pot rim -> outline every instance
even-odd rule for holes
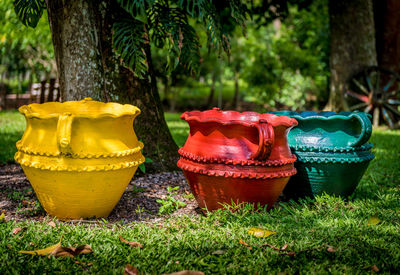
[[[281,110],[283,111],[274,111],[269,113],[274,114],[275,114],[279,116],[286,116],[294,118],[298,120],[308,120],[315,119],[320,120],[327,121],[335,119],[349,120],[355,116],[359,113],[363,113],[363,112],[356,111],[350,112],[342,112],[324,111],[318,112],[310,111],[306,111],[298,112],[286,110]],[[369,114],[364,113],[368,116],[368,118],[369,118],[373,117]]]
[[[181,115],[181,119],[187,121],[194,121],[202,123],[206,123],[213,122],[218,123],[222,125],[226,125],[239,124],[246,126],[252,126],[255,122],[257,123],[261,120],[265,120],[273,126],[273,127],[282,126],[292,127],[297,125],[298,123],[295,119],[288,116],[279,116],[274,114],[268,113],[247,112],[240,112],[231,110],[223,111],[218,108],[212,108],[214,109],[203,111],[196,110],[185,112]]]
[[[128,104],[121,104],[113,102],[103,103],[105,102],[95,101],[90,98],[86,98],[79,101],[53,102],[48,102],[40,104],[36,103],[21,106],[18,110],[23,115],[28,118],[49,119],[54,118],[58,118],[62,115],[68,114],[80,118],[89,118],[93,119],[105,117],[117,118],[124,116],[131,116],[135,117],[141,113],[140,109],[135,106]]]

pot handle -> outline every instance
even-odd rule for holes
[[[370,115],[363,112],[360,112],[356,111],[352,114],[359,120],[361,128],[361,132],[358,138],[351,144],[350,145],[355,147],[356,146],[360,146],[366,143],[370,139],[372,132],[372,125],[370,119]]]
[[[269,123],[264,119],[260,119],[258,124],[256,126],[258,130],[259,134],[259,146],[257,152],[256,152],[249,158],[253,159],[262,160],[266,160],[269,156],[271,154],[273,143],[274,145],[274,131],[272,125]]]
[[[74,117],[71,113],[65,113],[61,115],[60,115],[58,120],[57,129],[57,141],[58,147],[61,153],[64,154],[68,154],[72,153],[71,142],[71,132],[72,124]]]

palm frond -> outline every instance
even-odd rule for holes
[[[144,43],[146,43],[146,35],[144,23],[133,18],[123,18],[114,23],[113,28],[114,33],[113,38],[113,46],[116,51],[120,56],[124,62],[126,66],[132,70],[137,76],[141,77],[145,76],[148,69],[146,61],[146,56],[144,50]]]
[[[29,26],[33,28],[35,28],[37,25],[43,13],[43,10],[46,6],[45,0],[14,0],[13,5],[14,3],[14,9],[17,15],[20,20],[25,26]]]

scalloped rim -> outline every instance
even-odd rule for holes
[[[265,173],[244,172],[230,171],[226,171],[216,170],[204,169],[195,165],[183,163],[181,158],[177,163],[177,166],[181,169],[185,171],[206,175],[210,176],[225,177],[239,178],[258,179],[267,179],[278,178],[289,177],[297,173],[295,166],[289,171],[280,171]]]
[[[138,146],[134,148],[122,151],[107,153],[84,153],[78,154],[74,153],[70,155],[67,156],[70,158],[81,159],[102,158],[119,157],[123,157],[131,155],[137,153],[142,150],[144,146],[142,142],[139,142],[139,146]],[[17,149],[25,154],[34,155],[53,157],[58,157],[62,155],[60,151],[52,153],[52,152],[37,151],[31,148],[22,145],[22,141],[20,139],[16,144]]]
[[[189,152],[184,151],[182,146],[178,151],[178,152],[182,157],[201,163],[211,163],[226,164],[246,166],[280,166],[293,163],[297,160],[296,156],[292,153],[292,158],[281,160],[268,160],[264,161],[254,160],[245,160],[221,158],[210,157],[204,156],[199,156]]]
[[[304,152],[327,152],[344,153],[358,151],[367,151],[373,148],[373,144],[371,143],[367,143],[363,145],[358,147],[324,147],[310,146],[302,145],[290,146],[291,150],[295,151]]]
[[[348,120],[355,116],[357,114],[362,112],[355,111],[351,112],[342,112],[336,113],[338,112],[324,111],[320,112],[308,111],[299,112],[291,111],[274,111],[276,112],[271,112],[269,113],[274,114],[282,116],[287,116],[293,118],[297,120],[303,120],[318,119],[326,121],[327,120],[339,119]],[[372,117],[368,114],[365,114],[369,117]]]
[[[41,164],[37,162],[31,162],[27,160],[20,156],[20,152],[17,152],[14,157],[15,161],[19,163],[22,166],[44,170],[57,171],[80,172],[87,172],[106,171],[110,171],[122,169],[130,168],[138,166],[143,163],[144,163],[145,159],[143,155],[141,155],[139,161],[124,162],[116,164],[111,164],[88,166],[68,166],[68,167],[50,164],[44,165],[46,164]]]
[[[247,126],[254,126],[254,123],[258,123],[260,119],[265,120],[273,126],[273,127],[282,126],[292,127],[297,125],[298,123],[296,119],[285,116],[278,116],[274,114],[269,113],[265,113],[261,114],[256,112],[239,112],[230,110],[226,111],[223,111],[218,108],[213,108],[212,110],[200,111],[196,110],[188,112],[184,112],[180,118],[188,122],[191,121],[195,121],[204,123],[211,122],[215,122],[223,125],[240,124]],[[255,120],[250,120],[251,117]]]
[[[103,103],[105,102],[95,101],[90,98],[86,98],[79,101],[56,102],[36,103],[21,106],[18,110],[22,114],[27,118],[49,119],[53,118],[57,118],[61,115],[67,113],[71,113],[74,117],[83,118],[88,118],[93,119],[107,117],[116,118],[124,116],[133,116],[135,117],[141,113],[140,109],[135,106],[128,104],[121,104],[113,102]],[[41,114],[37,112],[32,112],[32,107],[39,106],[45,106],[54,105],[53,109],[55,110],[60,109],[56,107],[64,104],[65,105],[70,105],[73,103],[83,104],[98,105],[108,106],[112,105],[119,106],[122,110],[116,113],[105,112],[97,114],[91,113],[86,114],[73,112],[56,112],[48,114]]]

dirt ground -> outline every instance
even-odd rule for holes
[[[184,177],[182,172],[167,172],[165,173],[145,175],[141,177],[134,177],[127,187],[122,197],[107,220],[111,222],[121,222],[125,224],[135,221],[155,221],[165,218],[158,215],[158,211],[161,204],[155,201],[158,199],[165,199],[167,194],[167,186],[174,187],[179,186],[178,194],[176,198],[186,203],[186,206],[176,211],[172,215],[192,214],[199,215],[201,211],[193,197],[190,194],[190,189]],[[30,184],[19,165],[12,164],[0,166],[0,209],[5,215],[6,220],[13,220],[17,221],[26,220],[42,220],[49,217],[46,213],[40,206],[36,196]]]

